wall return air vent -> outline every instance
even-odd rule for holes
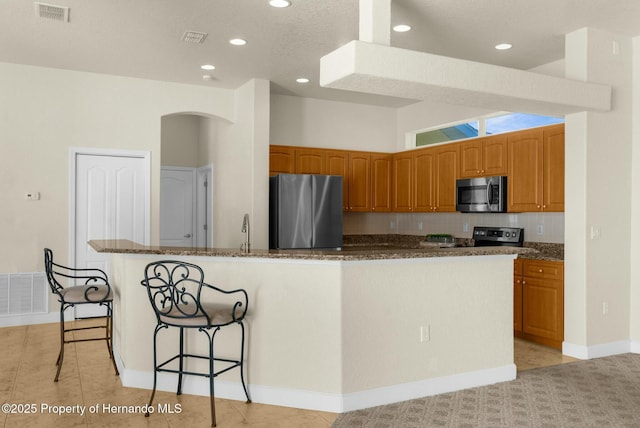
[[[181,39],[186,42],[191,43],[196,43],[200,44],[203,43],[206,38],[208,34],[208,33],[201,32],[195,31],[185,31]]]
[[[46,3],[34,2],[36,17],[55,20],[65,22],[69,22],[69,16],[70,8],[62,6],[47,4]]]

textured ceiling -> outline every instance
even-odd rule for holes
[[[237,88],[251,78],[269,79],[274,93],[393,106],[403,105],[414,101],[322,88],[318,84],[320,58],[350,41],[358,38],[358,0],[292,0],[293,6],[283,9],[269,7],[266,0],[46,0],[50,3],[71,8],[69,24],[35,17],[33,2],[28,0],[1,0],[0,5],[0,61],[226,88]],[[391,24],[403,22],[414,27],[411,32],[391,35],[392,46],[521,69],[527,69],[564,58],[564,34],[588,26],[630,36],[640,35],[640,0],[499,0],[481,1],[459,0],[393,0]],[[207,32],[208,36],[203,44],[192,44],[181,41],[181,35],[188,30]],[[199,66],[207,62],[215,65],[211,80],[204,82]],[[235,47],[228,44],[228,39],[241,36],[249,41],[245,47]],[[510,51],[496,51],[492,46],[505,40],[515,45]],[[294,82],[298,76],[308,77],[312,81],[305,86]]]

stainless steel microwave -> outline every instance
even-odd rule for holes
[[[456,210],[462,212],[467,212],[471,213],[476,212],[482,213],[507,212],[507,176],[492,176],[467,179],[458,179],[456,183]]]

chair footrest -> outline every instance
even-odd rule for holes
[[[210,377],[209,373],[197,372],[192,372],[184,370],[165,368],[165,366],[180,358],[180,354],[178,354],[155,366],[155,370],[159,372],[166,372],[180,374],[193,375],[197,376]],[[226,368],[213,372],[213,376],[215,377],[232,369],[241,366],[241,361],[223,358],[213,358],[214,363],[215,361],[232,364]],[[209,356],[189,354],[183,354],[182,358],[193,358],[205,360],[210,360]]]
[[[65,344],[79,342],[84,342],[93,341],[104,340],[108,341],[112,338],[108,337],[102,337],[98,338],[94,338],[78,339],[66,340],[65,338],[64,342]]]
[[[74,317],[74,320],[81,320],[98,319],[102,319],[109,318],[111,317],[106,315],[102,315],[100,316],[96,316],[78,317]]]

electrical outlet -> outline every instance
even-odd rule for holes
[[[464,223],[463,226],[463,232],[468,232],[469,230],[469,225],[468,223]]]
[[[602,305],[602,309],[603,315],[607,315],[609,312],[609,306],[607,302],[603,302]]]
[[[420,342],[429,342],[430,340],[430,325],[425,325],[427,326],[420,326]]]
[[[418,225],[418,230],[422,231],[423,229],[423,222],[419,222]]]
[[[544,233],[544,226],[542,225],[538,225],[537,228],[537,234],[539,235],[543,235]]]

